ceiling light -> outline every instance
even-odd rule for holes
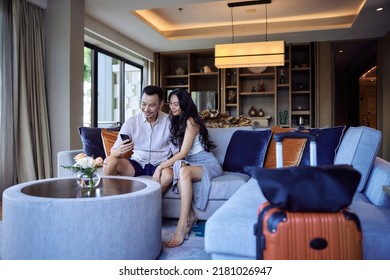
[[[271,41],[269,42],[260,42],[228,44],[223,44],[215,45],[215,66],[218,68],[229,68],[250,67],[273,66],[280,66],[284,65],[284,58],[285,46],[284,41]]]
[[[285,41],[267,41],[267,6],[266,8],[266,33],[265,31],[266,38],[265,42],[239,43],[234,43],[233,18],[233,12],[232,15],[232,44],[219,44],[215,45],[215,66],[218,68],[228,68],[251,67],[274,66],[280,66],[284,65],[285,57],[284,58],[285,48]],[[271,3],[271,0],[263,0],[259,1],[249,1],[232,3],[228,3],[228,6],[232,9],[233,7],[242,6]]]

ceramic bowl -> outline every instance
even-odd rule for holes
[[[260,73],[264,72],[267,68],[268,67],[248,67],[248,70],[253,73]]]

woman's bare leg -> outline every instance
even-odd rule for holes
[[[201,179],[202,173],[202,167],[198,166],[183,166],[180,170],[180,178],[178,182],[178,186],[181,198],[181,207],[180,214],[176,230],[174,235],[170,241],[165,244],[168,247],[176,247],[181,245],[184,241],[188,235],[191,229],[192,224],[189,226],[189,219],[191,208],[193,193],[192,181],[196,181]]]

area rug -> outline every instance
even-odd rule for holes
[[[167,248],[162,243],[162,250],[160,255],[158,259],[161,260],[207,260],[211,259],[209,255],[205,252],[204,245],[204,237],[205,221],[198,221],[197,226],[192,228],[191,234],[189,235],[189,239],[184,242],[181,246],[173,248]],[[171,239],[175,231],[177,223],[177,219],[164,219],[162,225],[162,242],[165,243]]]
[[[162,240],[161,253],[158,260],[207,260],[211,257],[205,252],[204,247],[204,231],[205,221],[199,221],[197,227],[193,227],[193,229],[189,237],[181,246],[174,248],[166,248],[163,244],[171,239],[176,229],[177,219],[163,219],[162,224]],[[1,261],[2,239],[2,222],[0,219],[0,259]]]

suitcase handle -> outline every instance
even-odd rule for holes
[[[295,131],[291,132],[278,133],[274,135],[274,139],[276,142],[280,142],[284,140],[286,138],[306,138],[311,142],[316,142],[317,138],[316,135],[308,133],[300,132],[293,132]]]
[[[282,168],[283,166],[282,144],[283,139],[288,138],[296,138],[294,139],[307,138],[310,142],[310,165],[312,166],[316,166],[317,164],[317,149],[316,142],[317,138],[316,135],[311,134],[309,133],[305,133],[297,131],[291,131],[293,132],[278,133],[274,135],[274,139],[276,143],[276,160],[277,158],[276,164],[277,162],[276,167],[278,168]]]

